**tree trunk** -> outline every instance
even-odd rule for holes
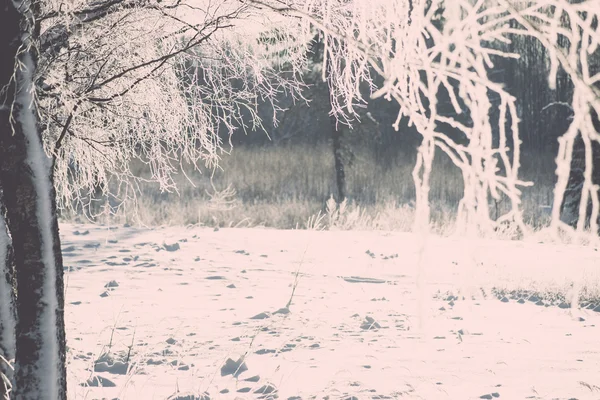
[[[574,142],[573,156],[569,178],[562,205],[561,206],[561,220],[574,228],[578,225],[579,219],[579,211],[584,181],[585,159],[585,151],[583,139],[579,136]],[[596,142],[592,142],[593,171],[592,180],[595,185],[600,185],[600,145]],[[592,203],[591,198],[586,206],[586,211],[584,227],[589,228],[591,224]],[[597,222],[600,224],[600,215]]]
[[[14,266],[12,254],[12,245],[5,219],[6,213],[3,200],[2,190],[0,187],[0,355],[4,358],[0,358],[0,400],[9,400],[11,390],[14,385],[14,377],[12,364],[7,364],[15,359],[16,345],[16,310],[15,306],[16,298]]]
[[[343,160],[342,149],[341,132],[336,125],[337,125],[336,117],[332,115],[330,118],[331,129],[332,145],[334,158],[334,162],[336,174],[336,181],[338,192],[338,203],[343,202],[346,197],[346,187],[345,172]]]
[[[332,141],[332,146],[334,158],[334,163],[336,175],[336,183],[338,191],[338,195],[337,202],[340,203],[344,201],[346,197],[346,184],[344,163],[342,145],[342,132],[339,128],[336,116],[331,111],[329,116],[330,124],[330,129]],[[328,75],[330,75],[331,67],[331,58],[327,57],[326,67]],[[328,82],[326,82],[327,90],[330,100],[330,104],[333,104],[331,100],[332,93]]]
[[[63,269],[50,160],[45,154],[37,118],[34,83],[37,60],[36,44],[40,29],[34,22],[34,4],[28,0],[17,1],[3,1],[0,19],[0,87],[5,88],[0,109],[0,186],[3,190],[6,213],[6,224],[12,240],[17,289],[16,314],[17,312],[14,398],[21,400],[66,400],[66,384]]]

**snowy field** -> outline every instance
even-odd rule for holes
[[[600,298],[600,254],[595,247],[562,246],[532,242],[485,241],[471,242],[457,239],[429,237],[422,252],[417,236],[403,233],[285,231],[266,229],[230,229],[182,228],[148,229],[61,224],[65,274],[70,397],[74,399],[211,399],[292,398],[367,399],[390,398],[415,399],[600,399],[600,306],[586,300]],[[566,308],[578,291],[582,296],[581,309]]]

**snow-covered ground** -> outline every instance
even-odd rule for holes
[[[179,391],[180,400],[188,394],[214,399],[273,397],[318,398],[489,399],[600,399],[600,311],[585,301],[581,310],[565,309],[574,290],[579,287],[584,299],[600,294],[600,253],[593,247],[540,244],[533,242],[482,241],[429,237],[422,252],[418,236],[402,233],[285,231],[266,229],[233,229],[179,228],[147,229],[61,224],[66,277],[66,308],[70,396],[74,399],[165,399]],[[236,372],[237,362],[242,357],[245,365]],[[423,284],[416,284],[420,270]],[[553,292],[568,296],[553,298]]]

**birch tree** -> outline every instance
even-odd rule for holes
[[[296,71],[303,69],[304,51],[290,52],[285,62],[292,69],[284,76],[270,50],[256,40],[262,31],[272,29],[271,21],[239,1],[139,1],[135,0],[59,1],[5,0],[1,8],[0,63],[0,237],[0,301],[0,337],[2,389],[11,390],[10,397],[20,399],[66,399],[66,385],[63,269],[57,220],[57,206],[68,207],[78,200],[82,191],[100,186],[106,191],[112,189],[110,178],[120,185],[114,194],[124,199],[131,197],[138,178],[130,170],[132,159],[138,159],[150,166],[153,179],[165,190],[173,188],[173,176],[184,163],[216,163],[222,143],[218,132],[261,126],[256,114],[257,98],[274,99],[282,89],[296,94],[303,83],[296,80]],[[303,47],[305,43],[301,38],[283,35],[287,48]],[[242,109],[254,117],[249,127],[242,121]]]
[[[20,399],[66,399],[66,384],[64,310],[62,266],[54,190],[52,183],[50,160],[44,152],[35,99],[35,80],[38,57],[36,42],[39,32],[35,19],[35,4],[27,0],[3,2],[2,62],[0,82],[2,99],[0,113],[0,187],[3,203],[0,227],[0,262],[7,281],[3,279],[0,289],[2,296],[2,347],[5,359],[14,355],[14,379],[9,379],[13,397]],[[7,257],[9,244],[14,256],[14,282],[11,276],[11,260]],[[12,288],[16,286],[16,322],[11,306],[15,297]],[[9,243],[7,230],[11,234]]]
[[[365,101],[359,83],[367,83],[372,98],[383,97],[400,105],[396,128],[404,118],[423,136],[413,173],[417,199],[417,226],[426,229],[429,223],[429,181],[436,148],[446,153],[461,171],[465,185],[458,215],[468,233],[489,232],[509,222],[526,232],[520,205],[520,187],[531,184],[520,179],[520,135],[515,97],[488,76],[495,59],[520,56],[502,48],[509,35],[525,35],[537,40],[548,52],[550,85],[561,68],[573,82],[573,117],[568,130],[559,140],[557,179],[551,228],[579,236],[585,232],[585,212],[591,202],[591,229],[597,231],[598,187],[592,182],[592,142],[600,141],[590,113],[600,113],[599,74],[590,68],[590,56],[599,51],[598,9],[596,1],[538,0],[462,0],[458,1],[424,0],[170,0],[166,1],[116,0],[3,0],[0,39],[0,186],[3,204],[0,231],[0,272],[9,278],[0,281],[1,298],[15,300],[2,305],[1,348],[15,371],[3,370],[17,399],[66,399],[64,312],[62,265],[56,215],[57,207],[69,207],[85,191],[99,186],[122,200],[133,196],[137,178],[129,167],[135,158],[147,164],[162,190],[174,189],[173,176],[184,164],[216,163],[222,144],[218,132],[261,127],[255,110],[258,98],[273,99],[283,90],[298,95],[303,84],[296,79],[306,64],[307,47],[316,29],[324,34],[324,73],[329,75],[333,112],[342,117]],[[568,180],[574,142],[579,137],[583,141],[585,166],[578,222],[575,231],[560,220],[560,210]],[[496,220],[490,219],[489,198],[507,198],[512,207]],[[260,43],[260,32],[276,28],[280,34],[277,49]],[[457,117],[440,114],[439,97],[448,97]],[[249,126],[242,117],[242,109],[254,116]],[[452,140],[447,130],[459,131],[462,140]],[[382,77],[385,83],[376,86],[374,75]],[[501,100],[492,105],[490,94]],[[568,41],[568,46],[559,45],[559,39]],[[280,48],[287,49],[282,61]],[[273,100],[274,119],[278,106]]]

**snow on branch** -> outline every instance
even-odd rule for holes
[[[598,187],[592,183],[591,143],[600,137],[592,125],[591,110],[600,111],[600,72],[592,67],[594,58],[598,62],[600,35],[598,28],[600,8],[595,1],[541,0],[407,0],[401,1],[367,0],[245,0],[257,7],[300,18],[299,29],[306,31],[316,28],[323,32],[327,57],[332,60],[329,79],[335,83],[336,96],[344,101],[334,104],[335,113],[353,112],[352,105],[365,100],[359,86],[362,81],[371,85],[371,98],[384,97],[401,105],[395,128],[406,118],[423,137],[413,174],[417,192],[417,224],[429,225],[429,177],[436,148],[446,153],[463,173],[464,195],[459,207],[459,215],[466,229],[486,233],[508,222],[523,233],[527,232],[520,205],[521,187],[533,184],[519,179],[520,147],[519,117],[515,98],[504,87],[489,77],[497,58],[519,58],[520,54],[508,50],[512,38],[520,36],[538,41],[547,51],[550,67],[548,74],[549,86],[554,87],[558,69],[565,71],[575,86],[573,105],[575,116],[569,130],[560,140],[553,222],[555,229],[568,229],[560,220],[561,205],[569,174],[574,139],[581,134],[585,146],[586,168],[579,216],[585,216],[588,202],[592,203],[592,221],[598,220]],[[511,208],[494,220],[490,217],[489,201],[501,197],[509,199]],[[447,96],[454,110],[454,115],[442,115],[438,99]],[[459,132],[465,140],[460,143],[450,137],[448,127]],[[385,82],[378,86],[373,83],[372,71],[381,76]],[[577,231],[583,231],[585,218],[581,218]],[[592,222],[592,229],[597,229],[597,222]],[[492,96],[500,101],[491,103]]]
[[[175,1],[99,0],[94,2],[73,1],[67,10],[63,3],[47,2],[42,13],[42,41],[38,83],[38,94],[46,151],[54,157],[54,172],[60,206],[67,207],[87,200],[82,194],[99,189],[108,196],[111,179],[124,190],[114,194],[122,200],[135,196],[135,183],[141,180],[131,170],[132,160],[139,160],[150,167],[153,181],[159,182],[161,190],[176,190],[173,177],[182,167],[182,163],[215,165],[223,145],[220,133],[232,133],[237,129],[261,129],[256,107],[259,100],[271,102],[277,111],[276,96],[284,91],[298,97],[303,84],[296,78],[305,67],[305,57],[308,39],[287,34],[289,22],[273,14],[275,22],[236,0],[179,0]],[[276,46],[289,50],[283,56]],[[251,120],[241,119],[250,112]]]

